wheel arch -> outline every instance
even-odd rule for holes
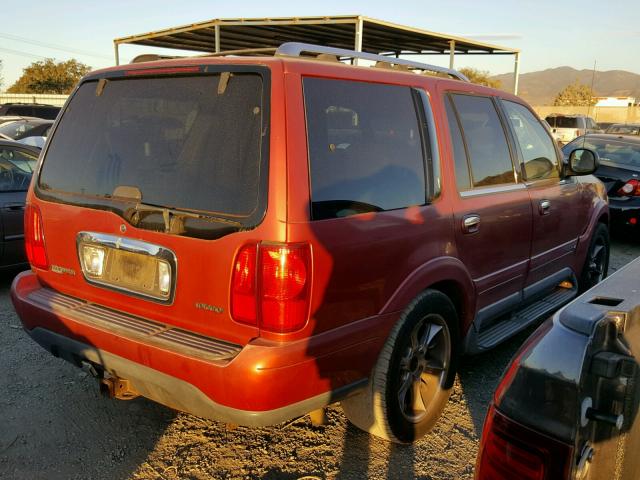
[[[608,228],[610,225],[609,211],[604,211],[603,213],[602,211],[597,220],[597,223],[601,223],[606,225]]]
[[[459,259],[452,257],[442,257],[428,262],[415,269],[402,283],[396,290],[382,309],[380,313],[386,313],[405,309],[419,294],[428,289],[436,290],[447,296],[453,304],[458,315],[460,332],[463,337],[474,319],[476,306],[475,297],[475,288],[470,276],[464,265]]]

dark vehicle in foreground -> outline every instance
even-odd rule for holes
[[[577,114],[573,115],[563,114],[551,114],[545,118],[551,128],[552,133],[554,137],[561,145],[569,142],[573,140],[577,137],[589,133],[602,133],[602,131],[593,118],[583,115]]]
[[[640,123],[619,123],[617,124],[613,124],[608,127],[604,132],[608,134],[631,135],[640,135]]]
[[[600,160],[600,165],[595,174],[604,184],[608,194],[612,228],[619,227],[637,227],[640,222],[640,137],[604,134],[598,135],[587,135],[579,138],[564,147],[563,151],[566,157],[574,148],[587,148],[597,152]]]
[[[0,116],[21,116],[34,117],[43,119],[54,120],[57,116],[61,109],[61,107],[52,105],[23,103],[6,103],[4,104],[0,104]]]
[[[11,267],[15,265],[25,264],[27,260],[25,253],[23,229],[24,229],[24,217],[25,201],[32,174],[35,168],[40,150],[36,148],[20,144],[14,141],[0,140],[0,268]]]
[[[51,133],[28,198],[26,238],[32,270],[15,278],[11,298],[28,334],[49,351],[93,373],[117,399],[140,395],[197,415],[244,425],[275,424],[339,401],[353,424],[387,440],[410,443],[435,425],[450,396],[459,355],[489,349],[559,308],[605,275],[608,262],[608,209],[602,184],[590,175],[598,165],[595,153],[577,148],[565,165],[550,134],[526,103],[511,94],[469,83],[459,72],[394,58],[303,44],[284,44],[273,57],[206,57],[134,64],[94,72],[81,81]],[[399,64],[420,70],[441,71],[458,79],[321,60],[328,56],[374,60],[384,67]]]
[[[637,480],[640,476],[640,421],[637,414],[640,401],[640,372],[637,361],[640,351],[640,297],[638,293],[640,274],[640,258],[633,262],[581,296],[556,314],[533,334],[513,359],[496,391],[485,421],[475,474],[476,480]]]
[[[35,119],[20,119],[0,125],[0,133],[5,135],[16,141],[31,137],[47,137],[50,129],[54,122],[53,120]]]

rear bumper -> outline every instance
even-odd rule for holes
[[[609,209],[611,213],[611,221],[612,225],[623,226],[637,226],[640,222],[640,199],[633,199],[625,201],[621,201],[610,198],[609,201]]]
[[[340,400],[365,384],[384,340],[384,333],[394,320],[392,316],[364,320],[302,341],[279,343],[256,339],[243,347],[232,349],[220,358],[212,357],[210,351],[201,354],[180,344],[155,343],[121,328],[101,324],[83,317],[82,312],[87,310],[68,303],[44,303],[41,299],[43,291],[54,292],[40,284],[33,272],[22,272],[14,281],[11,291],[12,300],[27,333],[48,351],[77,365],[82,361],[89,361],[116,377],[127,379],[138,393],[162,404],[207,418],[250,426],[261,426],[279,423]],[[373,337],[371,332],[380,332]]]

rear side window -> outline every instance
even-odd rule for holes
[[[479,187],[515,183],[513,168],[509,149],[504,131],[494,104],[491,98],[468,95],[455,94],[451,95],[462,129],[470,162],[473,187]]]
[[[456,182],[459,191],[468,190],[471,186],[471,179],[469,170],[468,161],[460,128],[457,118],[449,97],[445,97],[445,106],[449,127],[453,148],[454,160],[455,164]]]
[[[420,128],[413,91],[408,87],[315,78],[304,78],[304,90],[308,140],[312,211],[313,219],[335,218],[359,213],[388,210],[424,204],[426,199],[424,159]]]
[[[580,128],[577,117],[552,116],[548,116],[546,120],[552,128]]]
[[[528,180],[534,180],[559,177],[558,162],[555,148],[552,139],[542,125],[527,108],[520,104],[509,101],[502,101],[504,108],[519,145],[524,164],[525,175]]]

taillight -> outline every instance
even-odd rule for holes
[[[635,179],[631,179],[616,192],[620,196],[640,196],[640,181]]]
[[[236,321],[244,323],[257,325],[256,302],[256,257],[257,245],[250,245],[244,247],[238,252],[234,266],[233,273],[231,291],[231,304],[232,316]]]
[[[576,137],[578,137],[582,135],[583,135],[584,131],[580,129],[576,129],[575,134]]]
[[[500,413],[492,404],[489,409],[483,431],[475,474],[476,480],[538,480],[567,479],[570,474],[573,454],[573,450],[571,446],[523,426]]]
[[[49,265],[45,245],[45,240],[41,214],[38,207],[28,203],[25,210],[24,222],[25,248],[28,260],[32,266],[42,269],[48,269]]]
[[[308,318],[311,271],[310,273],[311,259],[309,244],[259,244],[243,247],[237,254],[234,267],[231,289],[231,308],[234,321],[255,325],[265,330],[278,333],[285,333],[298,330],[304,326]]]

